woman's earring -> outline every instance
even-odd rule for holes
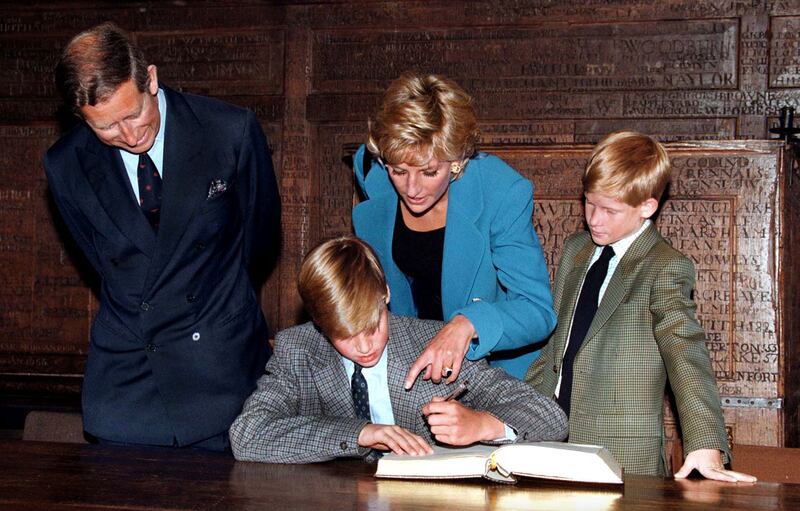
[[[456,175],[460,173],[462,169],[462,162],[457,161],[453,161],[450,165],[450,173],[454,175]]]

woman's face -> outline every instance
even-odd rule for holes
[[[391,164],[386,165],[389,176],[398,194],[409,211],[418,216],[423,215],[434,209],[434,207],[442,202],[447,203],[441,199],[447,195],[450,179],[450,161],[439,160],[432,156],[427,162],[421,165],[415,165],[407,163]]]

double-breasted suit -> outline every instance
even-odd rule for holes
[[[258,388],[247,401],[241,414],[231,427],[231,443],[236,459],[277,463],[309,463],[340,457],[364,457],[370,450],[357,446],[358,435],[368,421],[357,418],[347,375],[340,355],[311,322],[281,331],[276,337],[275,353],[266,366],[266,374],[258,381]],[[458,381],[469,380],[469,389],[460,400],[467,407],[487,411],[517,431],[517,441],[560,440],[566,436],[566,416],[556,403],[498,368],[490,368],[484,359],[477,362],[465,361]],[[445,323],[390,314],[387,365],[388,386],[395,423],[433,442],[421,408],[435,396],[446,396],[454,387],[419,379],[408,392],[403,388],[406,371]]]
[[[605,445],[629,473],[665,475],[662,395],[668,380],[675,396],[686,453],[702,448],[722,450],[729,460],[729,453],[716,383],[705,342],[705,335],[695,316],[695,305],[691,297],[695,271],[691,262],[668,244],[651,224],[642,233],[623,256],[613,274],[584,341],[574,360],[569,442]],[[581,232],[566,239],[556,278],[554,297],[559,324],[525,379],[541,392],[552,396],[556,387],[578,294],[595,247],[588,232]]]
[[[69,132],[47,151],[44,164],[51,192],[70,232],[100,278],[99,310],[93,322],[82,394],[84,426],[88,433],[109,441],[166,445],[188,445],[225,432],[255,385],[269,355],[267,327],[252,285],[249,271],[275,244],[280,212],[276,182],[264,134],[253,113],[212,99],[182,94],[163,87],[167,106],[163,160],[163,196],[160,225],[156,233],[139,208],[118,149],[103,144],[84,122]]]

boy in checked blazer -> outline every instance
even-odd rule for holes
[[[670,164],[665,149],[654,139],[632,131],[610,134],[595,147],[583,176],[586,222],[590,231],[575,233],[566,240],[555,281],[555,308],[560,322],[538,360],[531,367],[525,380],[545,395],[555,396],[569,417],[569,442],[599,444],[607,447],[628,473],[666,475],[662,404],[667,379],[676,399],[687,458],[675,477],[684,478],[696,468],[706,478],[728,481],[755,481],[753,477],[724,469],[730,458],[717,388],[706,346],[704,331],[697,321],[691,293],[694,283],[693,263],[663,240],[651,221],[670,176]]]
[[[415,455],[430,454],[432,441],[453,445],[565,439],[567,432],[565,415],[555,402],[496,368],[490,368],[484,360],[466,362],[456,383],[468,381],[468,389],[460,400],[443,398],[455,387],[420,379],[411,390],[404,390],[404,377],[409,367],[445,323],[392,315],[388,311],[389,292],[381,266],[371,247],[356,237],[342,237],[325,242],[307,254],[300,271],[298,287],[306,309],[313,321],[280,332],[276,338],[274,355],[229,433],[236,459],[278,463],[310,463],[341,457],[376,458],[376,450]]]

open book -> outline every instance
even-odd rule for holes
[[[601,446],[551,442],[537,442],[504,445],[500,447],[479,444],[464,448],[434,446],[434,453],[426,456],[412,456],[387,454],[379,460],[375,477],[418,479],[443,479],[481,477],[494,481],[514,483],[517,476],[606,484],[622,484],[622,468],[609,452]]]

